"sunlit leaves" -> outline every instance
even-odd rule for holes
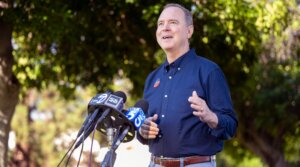
[[[159,48],[156,42],[155,33],[158,15],[167,0],[161,1],[140,1],[134,0],[120,1],[116,0],[98,1],[16,1],[15,8],[1,13],[1,17],[4,16],[14,24],[14,49],[13,54],[16,62],[13,70],[24,88],[32,87],[45,88],[53,82],[65,95],[71,95],[78,85],[86,86],[91,84],[100,91],[110,88],[120,88],[111,85],[116,78],[129,78],[133,85],[129,87],[133,90],[135,95],[141,96],[144,82],[147,74],[165,60],[165,54]],[[297,141],[290,137],[294,132],[288,130],[281,130],[287,125],[296,126],[289,119],[288,115],[293,115],[292,120],[296,121],[296,114],[299,109],[299,56],[300,52],[299,41],[291,40],[291,34],[297,34],[300,25],[299,10],[295,1],[281,0],[264,1],[258,0],[233,0],[229,1],[221,0],[195,0],[191,1],[187,0],[179,2],[191,9],[194,15],[195,31],[191,41],[191,47],[195,48],[199,55],[212,59],[221,67],[225,74],[231,89],[232,97],[237,112],[241,121],[239,128],[242,133],[247,133],[249,125],[255,124],[256,130],[260,130],[261,134],[271,134],[276,140],[277,133],[284,133],[290,136],[286,141]],[[239,147],[239,152],[243,152],[239,145],[234,145],[233,149]],[[286,147],[290,148],[289,144],[281,142]],[[253,134],[264,139],[260,134]]]
[[[295,1],[293,1],[275,0],[270,2],[262,1],[256,1],[258,2],[254,4],[258,10],[258,14],[259,16],[256,22],[257,29],[261,31],[262,35],[264,41],[268,39],[270,33],[274,36],[278,37],[280,36],[282,31],[289,25],[299,25],[299,20],[295,19],[295,15],[297,18],[299,14]]]

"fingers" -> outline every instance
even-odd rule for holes
[[[157,124],[154,122],[158,119],[158,115],[156,113],[154,116],[146,118],[146,121],[145,119],[144,124],[150,127],[153,127],[151,126],[156,127],[157,127]]]
[[[192,108],[197,111],[202,112],[204,111],[204,107],[206,107],[202,104],[198,105],[199,104],[191,104],[191,108]]]
[[[200,103],[204,100],[203,99],[199,97],[196,91],[193,91],[192,94],[193,95],[189,97],[188,100],[190,103],[195,104]]]
[[[218,124],[219,120],[216,114],[212,112],[208,112],[194,111],[193,114],[194,115],[198,117],[201,121],[207,123],[210,128],[216,128]]]
[[[154,114],[154,117],[153,115],[152,120],[153,122],[157,120],[158,118],[158,114]]]
[[[193,111],[193,115],[198,117],[201,121],[205,121],[203,119],[204,115],[203,112],[199,111]]]
[[[192,93],[193,98],[194,97],[198,97],[198,95],[196,91],[194,90]]]
[[[189,97],[188,100],[191,104],[191,108],[195,109],[197,111],[203,111],[206,106],[206,102],[201,98],[198,95],[196,91],[193,91],[192,94],[193,95]]]
[[[157,135],[159,131],[157,124],[154,122],[158,119],[158,115],[156,113],[153,117],[149,117],[145,120],[143,124],[139,130],[139,132],[143,138],[148,139],[152,139],[156,138]]]
[[[197,116],[201,121],[204,121],[204,117],[206,117],[207,112],[206,112],[208,108],[206,103],[205,100],[204,100],[200,97],[198,95],[196,91],[193,91],[192,94],[193,95],[189,97],[188,100],[190,103],[191,108],[195,110],[193,113],[193,115]]]

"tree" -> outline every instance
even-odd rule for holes
[[[141,8],[137,7],[139,4],[115,1],[103,1],[99,2],[79,1],[74,2],[70,1],[33,1],[13,1],[1,2],[5,6],[1,6],[1,25],[0,29],[1,33],[1,74],[1,82],[0,86],[1,94],[1,125],[3,137],[1,137],[0,166],[6,166],[7,139],[12,115],[20,93],[19,84],[22,85],[23,90],[32,87],[40,89],[46,88],[51,83],[56,84],[65,96],[70,96],[77,85],[85,86],[92,84],[96,86],[100,92],[107,89],[115,77],[129,77],[135,86],[135,95],[141,94],[144,78],[145,80],[144,72],[141,68],[149,72],[156,60],[150,57],[154,55],[155,47],[148,47],[156,45],[152,33],[146,33],[140,30],[148,30],[147,21],[140,17],[135,17],[143,15]],[[14,52],[11,44],[12,38],[15,45]],[[13,56],[15,57],[16,63],[13,63]]]
[[[9,162],[11,167],[25,161],[30,167],[41,166],[57,166],[64,155],[72,143],[79,128],[82,123],[83,119],[87,114],[87,104],[91,97],[95,94],[95,88],[83,89],[76,89],[74,93],[75,99],[65,99],[60,95],[55,86],[50,86],[49,88],[40,92],[40,93],[33,89],[30,89],[21,103],[17,105],[16,112],[12,124],[12,128],[16,135],[17,147],[19,150],[23,150],[24,157],[20,159],[20,156],[12,157]],[[98,135],[101,133],[95,133],[94,147],[97,140],[101,142],[101,146],[105,146],[104,135]],[[96,147],[93,148],[94,153],[101,151]],[[88,157],[89,155],[86,156],[82,155],[81,160]],[[23,118],[29,118],[31,122],[29,122]],[[72,157],[77,157],[73,152]],[[61,167],[66,163],[66,158]],[[80,151],[80,147],[75,151]],[[12,155],[17,151],[12,151]],[[84,162],[80,161],[82,165]],[[70,162],[72,164],[72,158]]]
[[[239,119],[240,124],[237,136],[238,146],[233,142],[232,149],[237,147],[250,150],[260,157],[268,166],[279,166],[298,165],[300,160],[294,156],[291,158],[288,152],[293,152],[299,157],[299,130],[299,106],[300,102],[299,97],[299,35],[299,9],[295,1],[287,1],[283,0],[271,1],[195,1],[191,6],[195,18],[196,29],[192,43],[198,52],[216,61],[224,70],[231,88],[232,96]],[[290,141],[297,141],[296,147],[292,147]],[[246,154],[244,150],[241,154],[245,156]],[[232,151],[231,154],[239,154]]]
[[[17,80],[12,71],[13,62],[12,53],[12,46],[10,42],[12,35],[12,25],[7,23],[0,17],[0,44],[1,42],[0,49],[0,75],[0,100],[1,98],[0,107],[0,151],[0,166],[5,166],[7,157],[7,155],[8,133],[10,129],[10,122],[16,105],[18,101],[18,97],[19,91],[20,86]]]
[[[261,30],[261,36],[264,37],[262,51],[259,53],[258,60],[249,70],[249,76],[243,89],[239,91],[240,98],[236,100],[239,111],[239,120],[243,122],[240,126],[239,142],[243,144],[262,158],[269,166],[282,167],[286,166],[299,165],[299,159],[288,153],[292,146],[295,156],[299,156],[299,142],[299,138],[300,102],[299,81],[300,77],[299,54],[299,25],[299,10],[294,2],[288,1],[275,1],[272,3],[259,3],[259,13],[264,15],[258,18],[258,29]],[[292,140],[296,143],[291,143]]]
[[[141,96],[145,73],[149,72],[160,62],[164,60],[164,56],[158,48],[154,35],[157,17],[164,4],[170,1],[164,0],[160,2],[129,0],[120,2],[116,0],[98,1],[58,1],[10,0],[8,1],[0,1],[0,56],[1,60],[0,69],[0,113],[1,117],[0,122],[2,130],[0,141],[0,166],[5,166],[6,162],[7,138],[11,118],[18,100],[18,95],[22,95],[22,92],[31,87],[43,89],[52,84],[57,85],[60,91],[66,96],[71,96],[74,89],[79,86],[95,85],[100,92],[107,89],[115,77],[130,79],[134,86],[132,93],[136,97]],[[187,7],[192,9],[195,17],[195,33],[191,43],[201,55],[205,56],[217,62],[223,69],[230,85],[233,99],[240,123],[237,139],[242,147],[249,148],[262,158],[270,166],[277,164],[286,164],[284,157],[285,152],[291,151],[288,141],[294,141],[293,134],[298,136],[300,132],[281,131],[281,127],[296,126],[286,119],[276,119],[276,124],[272,121],[262,128],[261,123],[269,120],[271,114],[279,118],[284,112],[289,111],[297,123],[299,119],[297,112],[299,108],[299,103],[297,88],[299,60],[292,66],[290,60],[279,65],[277,60],[262,64],[263,55],[273,55],[271,51],[267,49],[267,39],[278,40],[281,34],[291,25],[297,27],[296,20],[299,19],[296,1],[277,0],[264,2],[256,1],[225,1],[221,0],[211,1],[179,1]],[[291,99],[275,100],[279,104],[269,109],[267,105],[271,103],[270,99],[277,99],[281,93],[287,93]],[[272,78],[268,78],[267,82],[262,82],[265,78],[263,73],[277,72]],[[275,142],[270,142],[270,138],[274,138],[277,134],[287,135],[287,138],[281,138]],[[286,87],[277,87],[279,82],[276,77],[284,79]],[[260,147],[256,141],[263,141],[268,148]],[[286,78],[287,71],[280,68],[290,69]],[[293,106],[287,101],[293,99]],[[293,43],[297,46],[298,41],[294,39]],[[249,135],[258,140],[250,140]],[[267,157],[272,154],[276,152],[276,156]],[[295,159],[294,163],[299,163],[299,159]],[[270,94],[271,90],[278,91]],[[259,84],[261,90],[256,89]],[[300,55],[296,50],[295,55]],[[287,86],[289,91],[284,91]],[[255,118],[255,123],[251,121]]]

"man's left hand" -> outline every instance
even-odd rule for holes
[[[192,108],[196,111],[193,111],[193,115],[197,116],[201,121],[207,123],[209,127],[214,128],[216,128],[218,124],[218,118],[216,114],[209,109],[205,100],[201,98],[197,95],[196,91],[193,91],[192,94],[193,95],[189,97],[188,100],[191,104],[191,108]]]

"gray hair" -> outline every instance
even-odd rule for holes
[[[179,8],[184,12],[185,16],[185,18],[187,25],[193,25],[193,17],[191,12],[187,9],[181,5],[176,3],[168,3],[170,4],[166,4],[163,9],[165,9],[169,7],[175,7]]]

